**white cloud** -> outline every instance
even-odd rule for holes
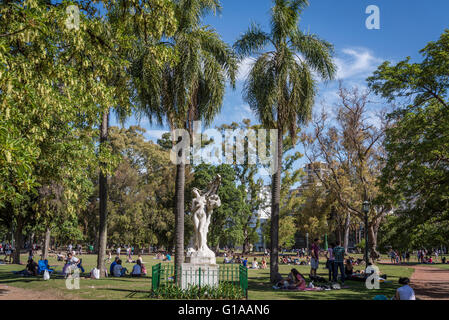
[[[374,56],[372,52],[365,48],[347,48],[342,50],[343,55],[334,59],[338,69],[337,74],[337,79],[344,79],[364,77],[367,76],[375,70],[384,60],[380,58]]]
[[[248,75],[254,62],[255,62],[255,59],[250,57],[246,57],[248,58],[245,58],[240,62],[237,77],[237,81],[244,81]]]
[[[165,130],[147,130],[145,134],[146,137],[151,140],[156,141],[156,140],[161,138],[164,133],[169,132]]]

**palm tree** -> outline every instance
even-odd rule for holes
[[[272,282],[278,270],[278,243],[280,191],[283,148],[283,135],[288,132],[293,141],[296,141],[297,127],[302,125],[310,119],[316,91],[316,84],[314,72],[324,80],[333,79],[336,68],[332,60],[333,46],[327,42],[320,39],[315,35],[301,32],[298,26],[300,15],[303,9],[308,6],[308,0],[274,0],[274,5],[271,10],[271,29],[269,33],[265,32],[256,24],[252,24],[247,32],[240,37],[233,46],[241,59],[248,57],[257,57],[246,79],[243,93],[244,99],[256,114],[264,126],[278,129],[278,134],[276,162],[276,171],[272,178],[271,237],[270,266],[270,275]],[[270,47],[271,51],[262,52],[266,47]]]
[[[235,87],[235,78],[237,70],[237,59],[231,47],[222,41],[218,33],[209,27],[201,25],[201,19],[206,13],[215,12],[221,8],[218,0],[175,0],[178,28],[174,35],[163,42],[155,43],[154,47],[172,50],[175,60],[159,65],[152,57],[155,51],[145,46],[140,47],[133,64],[133,79],[136,90],[136,101],[138,110],[149,119],[150,123],[156,122],[161,125],[167,123],[171,129],[186,129],[192,137],[193,129],[193,122],[200,120],[207,126],[211,124],[214,117],[220,112],[227,80]],[[175,267],[180,266],[184,261],[184,213],[185,163],[179,163],[176,172],[174,208],[176,236],[176,244]]]

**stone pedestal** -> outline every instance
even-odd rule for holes
[[[189,252],[186,257],[186,263],[197,264],[205,264],[216,265],[216,258],[214,252],[209,249],[205,249],[207,250]]]
[[[189,286],[204,286],[206,285],[214,287],[218,286],[219,282],[219,266],[216,264],[187,263],[186,263],[183,262],[181,272],[181,289],[188,289]]]

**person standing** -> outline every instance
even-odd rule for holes
[[[311,248],[311,253],[312,257],[311,262],[311,267],[310,276],[312,276],[316,277],[317,274],[316,274],[319,264],[319,250],[320,252],[319,244],[320,240],[317,238],[315,238]]]
[[[339,269],[340,269],[341,277],[341,281],[343,285],[345,281],[344,257],[346,254],[344,248],[340,246],[340,241],[336,241],[336,245],[333,249],[334,261],[334,279],[337,280],[338,270]]]
[[[333,253],[334,244],[332,242],[329,246],[329,247],[325,254],[327,259],[326,266],[328,267],[329,273],[329,281],[333,281],[336,282],[336,278],[334,276],[334,265],[335,259]]]

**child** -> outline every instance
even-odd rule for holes
[[[252,263],[252,264],[251,268],[254,269],[259,269],[259,264],[258,266],[257,258],[255,257]]]
[[[267,268],[267,264],[264,256],[262,259],[261,265],[261,269],[266,269]]]

